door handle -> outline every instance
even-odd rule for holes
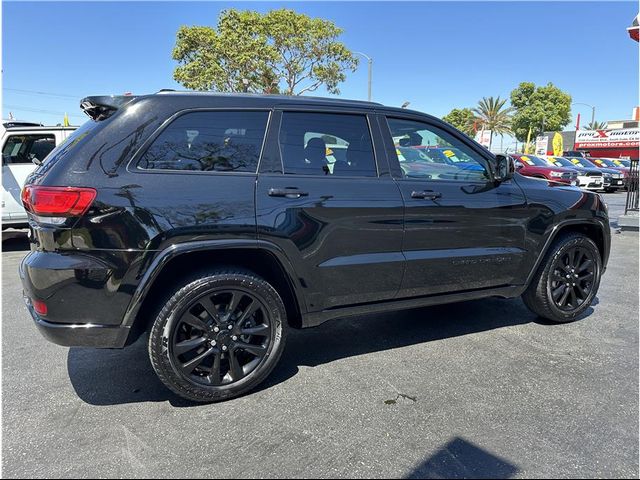
[[[268,195],[274,197],[283,197],[292,199],[296,199],[305,196],[309,196],[308,192],[303,192],[296,188],[270,188],[268,191]]]
[[[442,197],[442,194],[440,192],[436,192],[429,190],[427,191],[413,191],[411,194],[411,198],[418,199],[436,200],[437,199]]]

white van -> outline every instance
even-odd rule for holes
[[[3,188],[2,205],[2,229],[11,228],[21,228],[27,226],[27,216],[22,206],[21,199],[21,191],[27,177],[57,145],[61,144],[77,127],[48,127],[29,124],[25,122],[5,122],[0,128],[2,147],[2,184]]]

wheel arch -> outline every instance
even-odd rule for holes
[[[537,259],[527,278],[524,288],[529,285],[552,244],[561,235],[572,233],[579,233],[583,234],[592,240],[596,245],[600,253],[602,261],[604,267],[607,263],[609,251],[609,246],[608,237],[605,232],[605,227],[600,221],[571,220],[567,220],[556,225],[548,235],[547,240],[539,254]]]
[[[273,285],[281,296],[287,311],[288,324],[294,328],[302,328],[302,316],[306,309],[303,296],[298,290],[295,273],[291,264],[283,253],[273,243],[260,241],[235,242],[203,241],[173,245],[157,254],[146,271],[134,294],[123,320],[123,326],[133,329],[128,344],[135,340],[148,326],[152,320],[151,316],[165,298],[171,287],[194,272],[213,267],[239,267],[252,271]]]

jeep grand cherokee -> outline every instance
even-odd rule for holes
[[[122,349],[147,331],[150,361],[163,383],[179,395],[195,401],[219,401],[245,393],[267,378],[282,354],[289,329],[314,326],[333,318],[489,297],[520,297],[535,314],[559,323],[576,319],[592,304],[609,256],[610,232],[606,208],[599,195],[572,187],[551,187],[545,182],[515,174],[511,157],[496,156],[444,122],[422,113],[365,102],[301,97],[165,92],[137,97],[87,97],[80,104],[90,118],[66,143],[54,149],[28,180],[21,196],[30,220],[32,248],[20,268],[27,306],[38,328],[48,340],[61,345]],[[423,151],[436,145],[459,151],[476,168],[441,168],[427,157],[422,168],[401,169],[399,149]],[[334,156],[327,144],[344,148],[344,155]]]

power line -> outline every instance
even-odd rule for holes
[[[34,94],[53,97],[80,99],[80,96],[71,95],[47,92],[36,91],[20,89],[4,88],[3,90],[17,93],[33,95]]]
[[[64,115],[65,112],[56,111],[41,109],[36,109],[24,107],[13,105],[6,104],[2,106],[6,109],[16,110],[20,110],[29,112],[56,115]],[[87,118],[82,115],[76,114],[67,114],[71,117],[82,118]]]

